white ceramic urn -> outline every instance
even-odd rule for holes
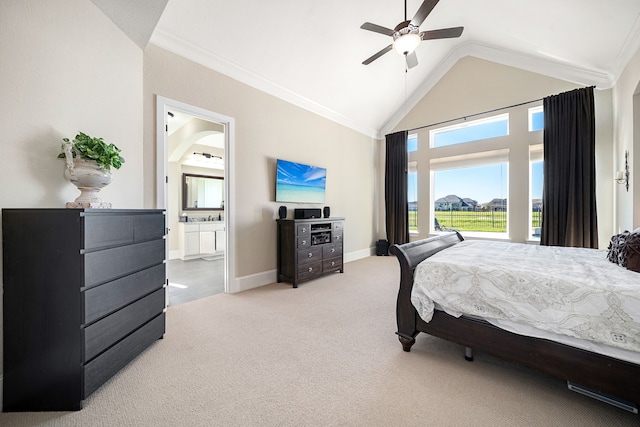
[[[84,159],[79,157],[73,158],[71,151],[71,147],[67,146],[64,151],[66,160],[66,169],[64,173],[66,179],[76,186],[82,193],[72,202],[68,202],[66,206],[69,208],[110,208],[111,204],[102,200],[98,195],[99,191],[111,182],[112,176],[110,172],[105,170],[97,164],[95,160]]]

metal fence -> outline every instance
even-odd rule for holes
[[[507,211],[434,211],[434,228],[438,231],[452,229],[460,231],[497,232],[506,232],[507,228]],[[410,231],[418,231],[418,216],[416,210],[409,210],[408,215]],[[531,228],[535,230],[541,228],[542,216],[540,209],[532,212]]]

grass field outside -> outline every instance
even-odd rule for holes
[[[507,229],[507,212],[493,211],[472,212],[468,211],[435,211],[435,218],[442,229],[454,229],[460,231],[489,232],[499,232],[504,233]],[[409,227],[410,231],[418,231],[417,216],[417,211],[409,211]],[[541,212],[532,212],[532,228],[540,227],[541,219]]]

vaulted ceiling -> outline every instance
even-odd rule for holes
[[[469,55],[584,85],[594,85],[599,88],[610,88],[640,45],[640,0],[441,0],[420,27],[421,31],[464,25],[464,32],[460,38],[422,41],[416,50],[419,65],[407,70],[402,56],[392,50],[367,66],[362,64],[364,60],[391,43],[391,37],[359,29],[367,21],[392,29],[405,18],[404,0],[265,0],[138,0],[132,3],[152,3],[156,7],[132,8],[129,0],[93,0],[98,7],[103,3],[121,5],[120,10],[106,12],[118,25],[118,12],[131,21],[131,14],[144,14],[148,17],[128,30],[119,24],[143,48],[145,40],[262,90],[371,136],[382,136],[401,119],[401,113],[421,99],[459,59]],[[407,19],[411,19],[423,0],[407,0]],[[156,26],[149,15],[155,16],[165,6]]]

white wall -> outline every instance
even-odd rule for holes
[[[624,164],[624,150],[629,150],[630,160],[630,181],[629,192],[622,185],[615,185],[616,233],[626,230],[631,230],[640,226],[640,168],[634,168],[640,163],[640,49],[632,58],[616,83],[613,90],[614,142],[614,170],[623,170]]]
[[[73,201],[80,192],[63,178],[64,160],[56,159],[63,137],[73,137],[80,131],[103,138],[121,148],[126,163],[121,170],[115,171],[112,183],[101,192],[102,198],[112,203],[115,208],[142,208],[142,66],[143,54],[141,49],[121,32],[109,19],[88,0],[66,0],[62,2],[31,0],[2,0],[0,4],[0,95],[1,108],[0,121],[2,155],[0,159],[0,207],[5,208],[64,208],[67,201]]]
[[[434,87],[402,120],[393,130],[410,129],[534,100],[573,89],[580,86],[571,83],[472,57],[465,57],[456,63]],[[527,109],[542,102],[516,107],[511,111],[510,136],[473,143],[481,147],[480,152],[505,148],[509,149],[509,215],[511,242],[525,242],[528,237],[528,149],[532,136],[526,129]],[[611,190],[612,180],[611,142],[612,138],[611,105],[611,90],[595,91],[596,102],[597,196],[599,227],[599,245],[605,249],[612,231],[613,217]],[[420,238],[426,237],[431,219],[429,214],[430,186],[428,173],[429,153],[424,149],[415,154],[418,165],[418,188],[419,210]],[[464,147],[451,146],[441,149],[453,156],[463,153]],[[421,144],[428,144],[428,129],[416,131]],[[380,205],[380,237],[384,239],[384,207]],[[378,166],[380,171],[384,171],[384,141],[379,148],[380,162]],[[381,172],[379,185],[383,188],[383,172]],[[487,114],[489,116],[502,113],[501,111]]]
[[[275,163],[277,158],[315,165],[327,168],[326,206],[331,206],[331,215],[345,217],[345,258],[350,259],[369,255],[374,244],[374,220],[376,161],[375,141],[371,138],[302,109],[150,44],[145,50],[144,63],[144,95],[145,207],[154,207],[156,178],[155,161],[156,150],[155,101],[158,95],[232,118],[235,122],[235,162],[226,176],[236,176],[235,212],[231,212],[235,220],[236,234],[229,237],[235,239],[237,271],[230,272],[232,290],[246,289],[257,284],[264,284],[275,279],[276,259],[276,220],[279,203],[275,203]],[[296,207],[312,207],[287,204],[290,210]]]

